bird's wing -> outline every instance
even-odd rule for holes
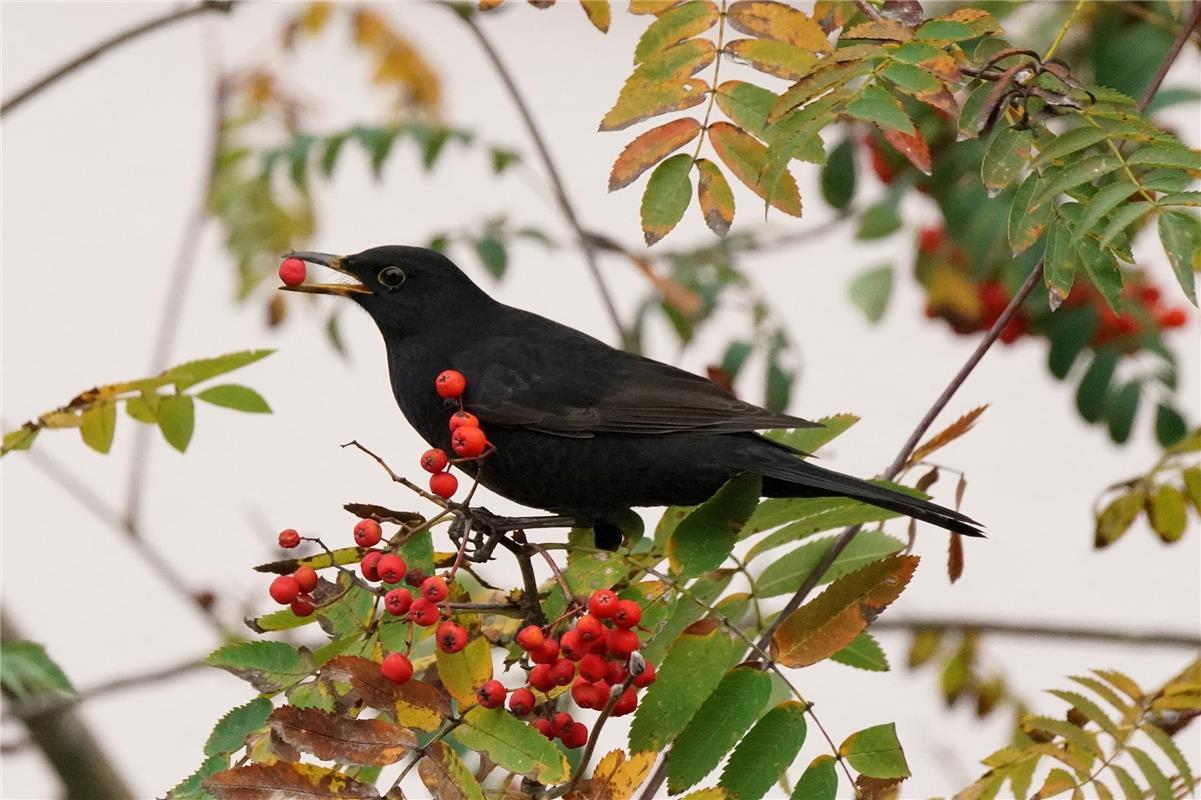
[[[455,358],[468,378],[467,408],[487,423],[524,428],[570,437],[586,437],[598,433],[667,434],[678,432],[730,433],[779,428],[816,427],[817,423],[767,410],[740,400],[709,380],[663,363],[618,351],[582,335],[542,346],[524,337],[491,338],[486,347],[472,348]]]

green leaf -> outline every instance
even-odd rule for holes
[[[1102,709],[1084,695],[1074,691],[1054,689],[1056,690],[1048,690],[1048,693],[1070,704],[1089,720],[1096,724],[1106,733],[1116,739],[1121,735],[1116,724],[1112,722]]]
[[[271,413],[271,409],[263,397],[254,390],[244,386],[235,384],[224,384],[208,388],[196,394],[196,398],[208,403],[219,406],[250,413]]]
[[[1182,476],[1187,493],[1197,513],[1201,515],[1201,467],[1190,467],[1182,470]]]
[[[897,202],[898,198],[895,194],[890,194],[880,201],[865,209],[860,216],[859,225],[855,234],[856,239],[869,241],[885,237],[900,229],[902,224],[898,211]]]
[[[835,800],[837,795],[838,779],[835,759],[829,755],[820,755],[812,761],[798,781],[791,796],[790,800]]]
[[[786,445],[806,454],[814,453],[823,446],[846,431],[860,419],[855,414],[843,413],[817,419],[815,427],[770,431],[765,434],[767,438]]]
[[[470,638],[465,648],[455,653],[446,653],[440,648],[435,650],[438,676],[448,692],[455,698],[461,709],[477,704],[476,690],[494,676],[489,641],[481,636]]]
[[[787,169],[787,162],[783,162],[774,170],[768,170],[768,149],[751,135],[737,126],[726,122],[711,123],[708,133],[708,139],[720,159],[741,182],[772,206],[789,215],[799,217],[802,213],[802,205],[796,182]]]
[[[729,183],[717,164],[707,159],[697,159],[698,182],[697,191],[699,206],[708,227],[719,236],[725,236],[733,222],[735,211],[735,200]]]
[[[681,597],[675,604],[667,621],[656,630],[656,634],[643,646],[642,653],[649,662],[660,664],[667,653],[685,629],[697,622],[706,612],[701,603],[712,605],[727,587],[736,573],[731,569],[723,569],[700,577],[692,582],[688,588],[690,597]],[[650,611],[644,611],[644,618],[648,615]]]
[[[854,156],[855,147],[852,138],[846,137],[830,152],[828,159],[821,172],[821,190],[824,198],[831,207],[843,211],[847,209],[854,197],[856,185],[856,170]]]
[[[1104,411],[1111,381],[1118,361],[1118,354],[1114,349],[1106,348],[1096,353],[1092,362],[1082,378],[1076,393],[1076,406],[1081,416],[1086,422],[1095,423],[1100,419]]]
[[[189,444],[194,428],[194,405],[192,397],[187,395],[169,395],[162,398],[159,406],[158,425],[164,437],[168,443],[180,452],[184,452]]]
[[[948,19],[931,19],[922,24],[917,30],[916,35],[918,39],[928,41],[960,41],[975,38],[979,35],[973,28],[962,22]]]
[[[1110,250],[1104,249],[1091,237],[1075,238],[1070,227],[1075,225],[1082,213],[1082,207],[1076,203],[1066,203],[1059,208],[1059,212],[1068,227],[1062,234],[1065,244],[1070,247],[1076,260],[1083,268],[1089,278],[1101,293],[1110,307],[1116,313],[1121,311],[1122,276],[1114,255]]]
[[[504,244],[496,235],[485,235],[474,242],[476,253],[486,270],[496,279],[503,278],[507,270],[508,260],[507,252]]]
[[[1136,151],[1126,158],[1126,163],[1131,166],[1148,166],[1166,168],[1178,168],[1193,171],[1201,171],[1201,154],[1187,148],[1178,146],[1145,146]]]
[[[1174,486],[1162,484],[1151,497],[1148,512],[1152,528],[1164,542],[1171,543],[1180,539],[1184,532],[1187,524],[1187,507],[1183,493]]]
[[[886,654],[876,640],[866,630],[847,646],[830,657],[832,660],[846,665],[869,671],[889,671],[889,665]]]
[[[870,85],[859,92],[859,96],[848,104],[847,113],[855,119],[876,124],[883,128],[899,131],[912,136],[917,130],[899,102],[884,89]]]
[[[3,435],[3,443],[0,447],[0,455],[13,451],[28,450],[32,445],[40,432],[41,428],[25,425]]]
[[[722,773],[719,784],[728,800],[759,800],[764,797],[797,756],[806,736],[805,705],[799,702],[789,701],[775,707],[760,719],[734,750]]]
[[[259,692],[276,692],[295,684],[309,676],[315,671],[313,656],[306,648],[297,649],[287,643],[275,641],[254,641],[228,644],[214,651],[205,660],[207,664],[227,671],[250,682]]]
[[[1195,785],[1195,779],[1187,758],[1183,754],[1169,735],[1164,730],[1153,723],[1141,725],[1140,730],[1152,740],[1166,756],[1184,780],[1186,785],[1191,786]]]
[[[600,131],[619,130],[658,114],[685,109],[700,103],[709,97],[709,87],[704,81],[691,77],[711,63],[716,56],[716,49],[712,42],[703,38],[693,38],[655,54],[636,67],[633,73],[625,82],[614,105],[605,115],[600,124]]]
[[[70,682],[60,668],[48,655],[42,645],[28,641],[13,641],[0,645],[0,683],[6,691],[19,700],[27,697],[48,694],[74,695],[75,691]]]
[[[732,378],[736,378],[745,362],[753,351],[753,345],[744,341],[733,341],[727,346],[720,363],[721,369]]]
[[[673,573],[682,578],[690,578],[715,569],[728,557],[736,542],[740,531],[757,506],[762,489],[760,476],[751,474],[733,477],[711,498],[692,511],[677,527],[666,547]]]
[[[162,374],[174,384],[179,392],[195,384],[243,367],[267,357],[276,351],[269,349],[260,349],[232,353],[216,357],[187,362],[171,368]]]
[[[209,756],[232,753],[242,748],[249,734],[265,726],[273,707],[271,701],[262,697],[257,697],[248,703],[230,710],[219,720],[210,734],[204,746],[204,755]]]
[[[822,531],[857,524],[882,521],[897,517],[898,513],[848,498],[834,497],[792,499],[776,498],[762,502],[741,534],[745,537],[789,522],[788,526],[772,534],[756,544],[748,554],[748,558],[754,558],[770,549]],[[900,485],[887,482],[875,483],[892,488]],[[907,493],[915,493],[910,488]],[[924,496],[919,493],[913,496]]]
[[[630,752],[663,749],[685,726],[720,682],[734,651],[734,642],[715,621],[705,620],[689,627],[674,641],[658,671],[655,683],[649,688],[639,704],[629,731]]]
[[[848,737],[839,747],[839,754],[846,758],[850,765],[861,774],[876,778],[905,778],[911,774],[905,759],[903,751],[897,736],[894,723],[886,723],[861,730]]]
[[[1109,434],[1113,441],[1120,444],[1125,442],[1129,437],[1141,395],[1141,386],[1136,380],[1127,383],[1109,396],[1105,410]]]
[[[1086,204],[1084,213],[1074,226],[1074,238],[1079,239],[1093,231],[1101,220],[1133,195],[1137,190],[1135,184],[1124,180],[1120,180],[1102,187]]]
[[[1110,217],[1101,233],[1100,245],[1105,248],[1115,239],[1120,236],[1132,225],[1155,208],[1154,204],[1147,201],[1139,201],[1120,206]]]
[[[1155,425],[1157,441],[1161,446],[1166,448],[1183,439],[1187,432],[1187,424],[1179,412],[1162,400],[1157,406]]]
[[[349,133],[341,133],[331,136],[325,140],[325,145],[320,158],[319,167],[323,175],[327,178],[331,176],[343,146],[349,137]]]
[[[691,201],[692,187],[690,176],[692,158],[690,154],[682,153],[666,159],[655,168],[647,184],[641,203],[641,217],[645,240],[648,246],[655,244],[670,232],[681,219]]]
[[[202,785],[205,780],[216,773],[226,770],[229,766],[229,757],[224,755],[216,755],[206,759],[197,770],[170,790],[167,795],[168,800],[212,800],[212,795],[205,791]]]
[[[1019,187],[1014,196],[1008,222],[1008,237],[1011,250],[1015,256],[1026,251],[1040,239],[1053,218],[1054,208],[1050,204],[1034,207],[1031,202],[1043,181],[1038,174],[1032,172]]]
[[[125,402],[125,410],[128,416],[137,421],[146,424],[157,424],[157,409],[159,402],[157,395],[152,395],[153,404],[144,396],[129,397]]]
[[[1061,194],[1071,189],[1093,181],[1121,167],[1123,162],[1117,155],[1106,154],[1089,156],[1074,162],[1041,184],[1030,205],[1036,208],[1053,200]]]
[[[484,755],[503,768],[532,778],[542,783],[552,785],[566,780],[570,774],[568,762],[558,748],[532,727],[514,717],[506,710],[499,708],[491,709],[475,706],[462,716],[462,722],[450,735],[463,746]]]
[[[1151,797],[1158,798],[1170,798],[1175,796],[1171,782],[1151,757],[1138,747],[1127,747],[1128,751],[1148,782]]]
[[[728,672],[685,727],[673,744],[672,756],[668,761],[667,787],[671,794],[677,794],[690,788],[715,769],[720,761],[759,717],[767,703],[771,692],[772,680],[766,672],[750,667],[737,667]]]
[[[882,265],[861,273],[850,283],[849,292],[851,301],[860,308],[870,322],[875,323],[882,318],[893,289],[893,269],[891,265]]]
[[[1000,125],[995,128],[988,141],[981,165],[981,177],[989,197],[995,197],[1012,183],[1032,156],[1033,150],[1033,140],[1028,132],[1016,130],[1005,125]]]
[[[756,594],[763,598],[789,594],[795,591],[821,561],[836,540],[836,536],[827,538],[804,545],[774,560],[760,575],[756,583]],[[880,531],[861,531],[840,554],[821,578],[819,585],[829,582],[903,549],[905,543]]]
[[[1039,170],[1055,161],[1063,161],[1065,157],[1076,153],[1105,139],[1109,136],[1106,130],[1086,124],[1068,131],[1056,137],[1043,148],[1031,166]]]
[[[1048,367],[1054,377],[1062,381],[1067,376],[1080,354],[1091,339],[1098,326],[1097,316],[1089,309],[1062,309],[1052,318],[1049,330],[1050,346],[1048,357]]]
[[[1178,280],[1187,297],[1193,304],[1197,305],[1195,270],[1201,265],[1201,223],[1194,216],[1180,212],[1168,211],[1160,214],[1158,226],[1160,239]]]
[[[115,403],[111,400],[105,400],[86,409],[82,412],[80,431],[83,441],[94,450],[103,454],[107,454],[111,448],[115,432],[116,416],[116,410]]]

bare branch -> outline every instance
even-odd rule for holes
[[[1167,631],[1142,631],[1120,630],[1094,625],[1077,625],[1062,623],[1014,623],[987,619],[920,617],[883,618],[871,624],[874,631],[946,630],[975,632],[1001,636],[1038,638],[1050,641],[1091,641],[1136,646],[1171,647],[1194,649],[1201,648],[1201,635]]]

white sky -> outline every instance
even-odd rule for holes
[[[63,403],[84,387],[145,374],[178,240],[202,179],[211,87],[204,42],[208,39],[227,66],[267,62],[283,71],[311,102],[318,131],[383,119],[385,97],[365,87],[366,63],[334,32],[284,61],[272,49],[286,5],[240,6],[231,19],[184,23],[116,51],[12,113],[3,125],[3,414],[9,425]],[[204,234],[173,362],[251,347],[277,347],[279,353],[234,378],[262,390],[277,413],[267,418],[199,407],[195,439],[185,458],[155,441],[144,508],[147,535],[194,586],[217,591],[222,615],[235,621],[246,606],[268,609],[264,579],[248,568],[271,557],[273,532],[286,525],[348,539],[352,521],[339,507],[351,499],[408,504],[366,458],[335,445],[357,437],[406,468],[424,448],[392,404],[379,336],[366,316],[349,309],[342,324],[352,361],[333,355],[319,329],[324,315],[297,313],[277,332],[264,328],[260,303],[232,305],[232,269],[212,225]],[[993,404],[974,432],[939,455],[970,477],[964,510],[989,525],[990,539],[968,542],[966,576],[952,588],[945,579],[943,534],[924,530],[917,551],[929,557],[889,619],[936,614],[1198,632],[1198,530],[1166,548],[1140,523],[1119,545],[1098,554],[1091,549],[1091,506],[1101,487],[1146,469],[1157,456],[1145,415],[1139,415],[1132,444],[1119,450],[1073,410],[1072,388],[1047,379],[1044,343],[1032,340],[991,352],[950,406],[942,424],[982,402]],[[921,293],[910,275],[910,237],[858,244],[844,228],[801,248],[747,260],[754,278],[787,322],[804,355],[804,374],[790,411],[810,417],[851,410],[864,418],[825,458],[835,467],[864,475],[881,470],[975,342],[923,319]],[[59,662],[78,687],[205,653],[216,644],[211,628],[137,559],[130,546],[17,454],[3,461],[3,598],[6,611]],[[615,12],[612,32],[602,37],[566,2],[544,13],[522,6],[485,22],[528,96],[585,223],[635,246],[640,185],[611,195],[604,190],[611,160],[634,133],[598,134],[595,127],[628,73],[633,45],[647,20]],[[317,188],[321,227],[312,248],[347,253],[383,243],[423,243],[432,232],[500,213],[567,237],[557,210],[518,171],[494,181],[480,153],[453,153],[429,176],[402,142],[377,185],[359,155],[345,158],[335,183]],[[871,674],[825,663],[794,674],[836,740],[869,725],[895,720],[913,772],[905,796],[949,794],[983,771],[976,762],[1006,741],[1009,720],[1004,714],[980,723],[966,707],[944,713],[934,672]],[[225,673],[204,670],[172,682],[100,698],[81,709],[140,796],[161,793],[199,764],[202,743],[221,712],[252,697],[249,687]],[[407,3],[388,10],[445,76],[448,121],[533,153],[508,99],[464,28],[444,10]],[[105,36],[161,11],[164,4],[3,3],[3,96]],[[1191,654],[1178,650],[1091,644],[1060,645],[990,638],[982,657],[1040,710],[1060,715],[1063,704],[1040,693],[1092,667],[1117,667],[1152,687],[1184,667]],[[537,244],[514,249],[510,277],[494,286],[467,254],[462,264],[501,298],[612,340],[577,252],[546,252]],[[69,432],[48,432],[36,443],[116,506],[122,504],[134,424],[123,417],[111,456],[92,454]],[[845,300],[845,284],[861,269],[887,260],[899,265],[902,277],[885,321],[873,328]],[[3,759],[4,797],[52,797],[56,781],[36,755],[27,750]],[[1195,319],[1169,340],[1183,358],[1180,398],[1198,420],[1198,327]],[[774,230],[802,230],[828,221],[812,168],[796,171],[810,211],[804,220],[776,217]],[[644,293],[644,281],[622,260],[605,260],[606,275],[626,313]],[[733,328],[709,331],[681,363],[693,370],[716,358]],[[1148,239],[1135,248],[1173,298],[1179,298],[1156,242]],[[666,246],[704,242],[708,236],[694,207]],[[753,196],[737,186],[738,231],[760,224]],[[1167,83],[1197,82],[1197,54],[1188,52]],[[908,636],[880,634],[893,663],[903,661]],[[669,360],[676,350],[665,330],[654,331],[653,354]],[[933,220],[933,210],[913,200],[903,208],[909,223]],[[1194,147],[1200,139],[1198,119],[1180,115],[1175,123]],[[1201,741],[1195,725],[1182,745],[1195,755]],[[21,737],[20,725],[5,720],[3,742]],[[935,493],[948,502],[954,481],[944,480]],[[801,759],[823,752],[812,735]],[[757,398],[758,382],[740,388]]]

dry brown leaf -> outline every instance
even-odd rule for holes
[[[408,751],[417,747],[417,739],[413,732],[399,725],[380,719],[351,719],[316,708],[301,709],[294,706],[282,706],[272,711],[267,724],[285,742],[322,760],[362,765],[385,766],[400,760]]]

